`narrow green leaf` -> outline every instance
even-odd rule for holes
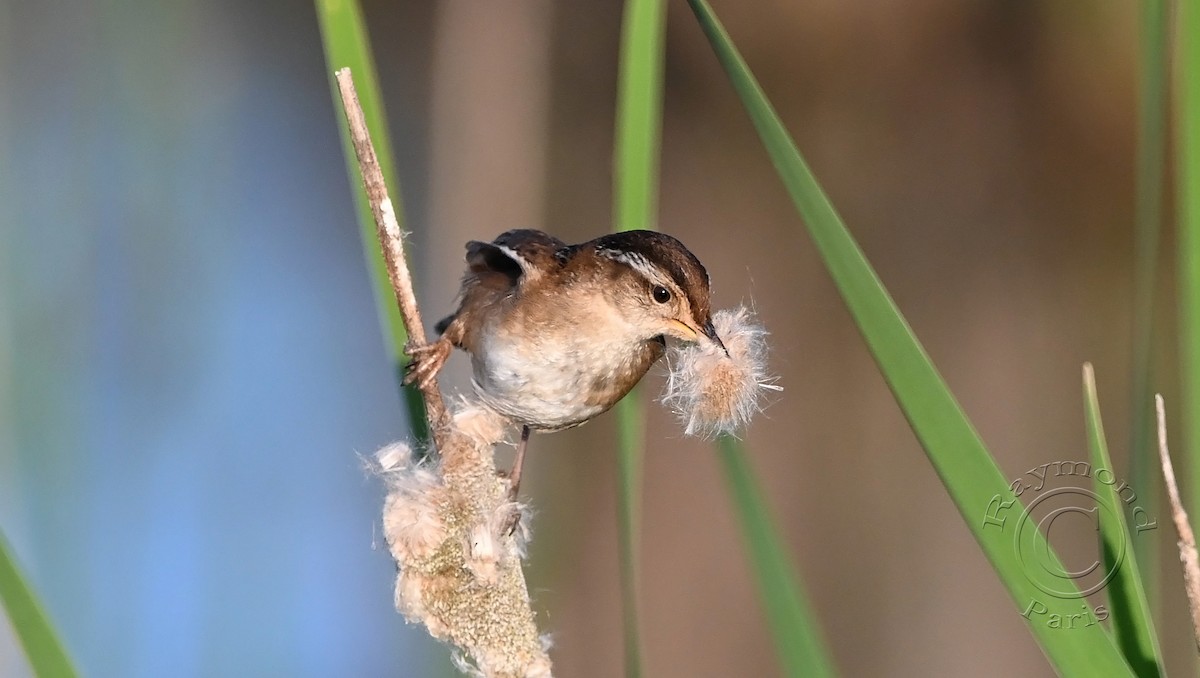
[[[747,111],[810,233],[824,262],[895,397],[942,482],[1055,668],[1064,676],[1131,675],[1130,670],[1111,638],[1100,624],[1065,630],[1052,628],[1040,610],[1069,597],[1074,612],[1078,589],[1052,581],[1048,572],[1066,572],[1042,535],[1035,529],[1014,547],[1013,530],[1021,530],[1022,506],[848,230],[842,222],[712,10],[704,0],[688,0],[698,20]],[[1021,557],[1027,547],[1041,557],[1040,567],[1024,567]],[[1046,590],[1058,591],[1052,600]]]
[[[1176,3],[1178,32],[1177,36],[1179,52],[1176,71],[1180,74],[1179,92],[1176,99],[1179,109],[1174,117],[1178,128],[1177,137],[1179,145],[1178,160],[1178,250],[1180,353],[1180,384],[1183,403],[1181,412],[1200,412],[1200,6],[1193,2]],[[1190,482],[1183,481],[1182,486],[1191,488],[1192,506],[1200,506],[1200,416],[1188,416],[1182,418],[1181,465],[1190,470]]]
[[[775,523],[764,500],[764,494],[753,473],[743,447],[738,440],[729,436],[723,436],[717,441],[718,451],[746,541],[778,656],[786,675],[796,677],[836,676],[834,668],[809,602],[789,559]]]
[[[52,624],[33,591],[19,569],[5,536],[0,532],[0,601],[35,674],[40,678],[73,678],[77,674]]]
[[[1164,194],[1163,180],[1166,145],[1167,20],[1164,0],[1143,0],[1140,4],[1140,59],[1139,112],[1137,150],[1135,249],[1131,425],[1131,484],[1138,489],[1142,506],[1156,516],[1159,503],[1159,465],[1156,453],[1152,385],[1159,250]],[[1156,600],[1158,563],[1157,540],[1144,539],[1136,541],[1135,550],[1144,568],[1142,573],[1147,594],[1151,601]]]
[[[624,11],[620,52],[620,66],[614,163],[614,230],[654,229],[658,183],[658,159],[660,146],[666,0],[627,0]],[[618,518],[625,668],[626,678],[637,678],[642,675],[642,667],[638,607],[638,590],[641,475],[644,450],[644,427],[640,389],[634,389],[616,407],[618,432]]]
[[[1115,476],[1104,433],[1092,364],[1084,364],[1083,372],[1085,415],[1095,491],[1098,506],[1101,542],[1106,573],[1113,573],[1106,587],[1109,600],[1112,623],[1119,647],[1136,675],[1143,678],[1162,676],[1162,661],[1150,607],[1143,585],[1137,554],[1132,542],[1135,536],[1130,531],[1124,511],[1125,501],[1112,481]],[[1101,476],[1102,468],[1110,471],[1107,484]]]
[[[384,339],[399,384],[407,358],[403,350],[408,338],[388,277],[376,229],[358,167],[334,76],[335,71],[348,66],[351,70],[364,114],[400,225],[404,227],[403,208],[378,80],[368,37],[357,0],[316,0],[316,4],[332,98],[337,113],[347,171],[354,191],[362,244],[367,262]],[[418,440],[428,439],[423,400],[415,387],[401,387],[411,429]]]

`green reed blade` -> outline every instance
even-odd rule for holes
[[[1098,497],[1100,535],[1106,574],[1112,572],[1112,578],[1105,588],[1110,603],[1111,621],[1119,647],[1136,675],[1142,678],[1162,676],[1162,660],[1149,603],[1143,585],[1138,555],[1134,545],[1137,535],[1131,533],[1125,513],[1126,501],[1137,497],[1130,486],[1118,492],[1118,486],[1114,484],[1115,472],[1109,455],[1100,412],[1094,373],[1091,364],[1085,364],[1083,370],[1085,415],[1093,476],[1094,491]],[[1111,473],[1101,476],[1100,469],[1106,469]],[[1155,541],[1149,536],[1142,536],[1143,541]]]
[[[0,601],[33,670],[38,678],[73,678],[77,673],[56,631],[31,587],[19,569],[10,547],[2,532],[0,532]]]
[[[689,0],[690,6],[749,115],[823,260],[888,384],[939,477],[1020,610],[1029,610],[1034,602],[1045,604],[1045,588],[1053,585],[1037,567],[1025,567],[1009,529],[1017,529],[1022,508],[999,469],[816,180],[726,32],[705,0]],[[1058,672],[1067,676],[1131,675],[1130,670],[1110,636],[1099,623],[1062,633],[1031,612],[1028,625]],[[1042,566],[1063,573],[1062,564],[1041,535],[1035,530],[1025,538],[1029,548],[1044,556]]]

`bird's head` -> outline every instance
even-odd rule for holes
[[[646,339],[667,336],[688,342],[709,343],[724,351],[725,347],[712,324],[709,277],[703,265],[680,241],[668,235],[653,231],[634,230],[610,234],[588,243],[606,274],[601,278],[622,317]]]

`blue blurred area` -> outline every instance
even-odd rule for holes
[[[93,676],[418,675],[425,673],[414,647],[429,647],[422,631],[407,629],[390,602],[394,565],[377,537],[380,484],[366,476],[359,456],[406,432],[375,318],[310,3],[100,2],[0,2],[0,436],[0,529],[8,534],[84,673]],[[392,107],[393,125],[414,125],[415,113]]]

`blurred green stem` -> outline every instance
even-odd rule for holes
[[[786,675],[795,677],[830,676],[836,675],[818,627],[814,622],[811,607],[779,538],[777,526],[772,518],[743,448],[737,439],[723,435],[718,441],[718,451],[740,523],[767,615],[770,629],[774,637],[776,651]]]
[[[614,155],[614,230],[653,229],[655,225],[663,87],[662,82],[666,5],[664,0],[627,0],[623,16],[616,133]],[[638,607],[638,589],[641,479],[644,450],[644,419],[640,389],[635,389],[619,403],[616,410],[618,431],[618,520],[626,678],[636,678],[642,675],[642,665]]]
[[[1195,416],[1200,404],[1200,8],[1193,2],[1179,2],[1178,7],[1178,39],[1179,59],[1177,69],[1181,79],[1178,100],[1179,108],[1175,120],[1178,127],[1179,158],[1178,199],[1179,207],[1178,242],[1179,308],[1182,412],[1189,413],[1181,418],[1184,467],[1190,470],[1187,487],[1193,507],[1200,505],[1200,416]]]
[[[348,175],[355,198],[361,242],[367,262],[384,341],[399,385],[407,359],[404,350],[408,335],[396,303],[377,235],[376,228],[346,125],[334,76],[335,71],[348,66],[353,73],[364,114],[401,228],[405,226],[401,197],[378,79],[362,14],[357,0],[315,0],[334,108],[342,122],[339,126]],[[412,434],[421,442],[429,437],[423,401],[417,388],[400,386]]]
[[[1137,151],[1134,305],[1133,314],[1132,415],[1130,449],[1132,483],[1141,496],[1144,507],[1154,515],[1159,502],[1159,471],[1154,446],[1153,371],[1155,309],[1160,233],[1162,228],[1164,163],[1166,139],[1166,122],[1167,29],[1164,0],[1143,0],[1141,7],[1139,110]],[[1156,600],[1158,556],[1155,539],[1137,540],[1136,551],[1143,568],[1144,584],[1151,602]]]
[[[1178,174],[1178,202],[1180,206],[1180,225],[1178,229],[1178,268],[1180,272],[1180,330],[1181,388],[1183,396],[1183,412],[1195,413],[1200,404],[1200,8],[1193,2],[1179,2],[1178,9],[1178,48],[1180,56],[1176,70],[1180,75],[1180,90],[1176,120],[1180,150]],[[1183,416],[1183,456],[1190,470],[1190,488],[1193,513],[1200,505],[1200,436],[1200,416]]]
[[[1177,198],[1179,211],[1177,228],[1178,253],[1180,384],[1182,407],[1180,457],[1187,472],[1183,484],[1194,513],[1200,504],[1200,417],[1196,414],[1200,404],[1200,9],[1195,2],[1177,2],[1177,60],[1175,69],[1179,76],[1179,90],[1175,99],[1178,107],[1174,119],[1177,128],[1178,158]]]
[[[626,678],[635,678],[641,675],[641,657],[638,604],[639,582],[638,571],[640,561],[638,545],[640,513],[641,457],[644,446],[644,415],[639,392],[635,390],[618,403],[616,411],[618,423],[618,517],[620,572],[625,672]]]
[[[664,50],[663,46],[666,6],[664,0],[627,0],[623,25],[614,163],[614,230],[654,229],[656,224],[658,181],[658,159],[660,148]]]

